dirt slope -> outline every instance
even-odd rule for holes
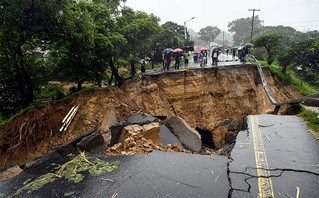
[[[126,81],[120,89],[111,88],[91,90],[77,95],[60,102],[37,106],[17,117],[6,125],[0,128],[0,168],[16,162],[21,163],[39,156],[55,147],[71,140],[97,126],[104,130],[108,129],[102,126],[104,120],[110,111],[114,110],[122,121],[140,109],[152,115],[169,117],[175,115],[182,118],[193,127],[212,129],[219,123],[226,119],[233,119],[242,120],[243,116],[251,114],[263,114],[274,110],[274,106],[270,103],[263,89],[256,67],[249,65],[244,66],[238,66],[167,72],[163,74],[139,76]],[[269,86],[275,97],[281,102],[287,101],[302,96],[297,90],[291,87],[282,87],[277,77],[271,74],[269,68],[263,68]],[[66,132],[62,133],[58,130],[62,125],[61,121],[71,108],[80,104],[80,109]]]

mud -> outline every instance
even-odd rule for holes
[[[100,129],[102,133],[108,131],[110,126],[106,119],[113,113],[117,116],[119,121],[123,121],[134,113],[141,110],[151,115],[169,118],[173,116],[178,116],[182,118],[193,128],[197,127],[213,131],[216,126],[228,119],[240,121],[246,116],[252,114],[264,114],[275,109],[269,101],[264,91],[256,68],[251,65],[236,66],[167,72],[163,74],[139,76],[126,81],[121,88],[104,88],[92,90],[78,94],[59,102],[36,106],[16,117],[6,125],[0,128],[0,168],[15,163],[20,164],[43,154],[58,146],[70,141],[83,134],[95,128]],[[269,87],[273,94],[281,103],[302,96],[297,90],[291,87],[283,87],[277,77],[267,68],[263,68]],[[66,132],[60,132],[61,122],[64,117],[72,107],[80,104],[80,108]],[[229,131],[229,127],[220,135],[212,133],[216,137],[222,136],[221,143]]]

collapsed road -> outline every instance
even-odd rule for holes
[[[109,162],[119,160],[120,164],[117,169],[110,173],[94,176],[87,174],[85,179],[80,183],[69,182],[64,179],[57,180],[31,192],[24,191],[14,197],[62,197],[70,194],[74,197],[296,197],[297,193],[301,197],[316,197],[319,193],[319,143],[306,127],[303,121],[295,116],[258,115],[260,116],[248,116],[248,127],[246,131],[241,131],[237,137],[236,143],[230,155],[226,156],[189,154],[183,153],[170,153],[158,151],[154,151],[148,154],[143,154],[124,156],[106,156],[96,155],[92,156]],[[39,165],[33,167],[12,179],[0,182],[0,193],[5,196],[12,195],[29,179],[31,181],[45,173],[54,171],[52,163],[65,163],[70,157],[49,158]]]
[[[31,115],[44,110],[46,122],[40,126],[54,131],[61,126],[55,123],[61,121],[66,113],[65,109],[69,109],[73,106],[82,104],[79,112],[68,130],[61,134],[43,134],[39,145],[23,148],[23,144],[5,144],[8,152],[1,152],[2,163],[23,162],[41,154],[32,151],[42,147],[42,152],[51,151],[35,163],[31,161],[19,166],[12,164],[12,171],[24,169],[21,174],[13,178],[0,182],[0,196],[4,197],[16,194],[15,197],[117,197],[256,197],[292,197],[296,196],[313,197],[319,192],[315,187],[318,183],[318,142],[312,134],[308,132],[302,120],[293,116],[248,116],[248,128],[239,132],[232,152],[224,152],[226,156],[179,153],[171,153],[171,151],[179,151],[182,146],[164,148],[156,147],[152,152],[151,145],[140,137],[143,149],[148,151],[142,154],[109,156],[110,155],[89,155],[94,159],[111,162],[119,160],[120,164],[109,173],[105,173],[95,176],[85,173],[85,178],[79,183],[70,182],[54,171],[76,156],[65,151],[79,146],[87,134],[77,140],[72,139],[94,126],[102,132],[108,130],[110,126],[132,114],[136,110],[141,109],[153,115],[164,117],[180,116],[193,128],[198,127],[212,130],[212,138],[215,148],[222,150],[228,134],[232,134],[230,123],[237,123],[248,115],[265,113],[273,109],[273,105],[268,101],[255,68],[249,65],[237,65],[230,68],[209,68],[179,71],[163,74],[150,74],[130,80],[118,91],[109,90],[106,92],[102,90],[92,91],[83,97],[73,98],[51,107],[50,105],[31,111]],[[268,83],[276,98],[288,101],[299,95],[294,90],[288,87],[278,90],[278,80],[267,70],[265,74]],[[28,190],[23,187],[35,183],[31,181],[47,173],[57,176],[42,187]],[[19,123],[16,130],[23,130],[26,123],[22,120],[29,117],[27,113],[11,123]],[[61,146],[51,152],[61,136],[65,142],[72,140],[69,148]],[[58,119],[46,118],[53,113]],[[125,144],[121,144],[119,148],[126,148]],[[28,154],[24,156],[17,151]],[[50,144],[45,144],[47,138]],[[132,150],[126,149],[132,154]],[[77,176],[76,180],[83,176]]]

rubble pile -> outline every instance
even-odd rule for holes
[[[164,146],[160,144],[161,138],[160,127],[159,123],[155,122],[154,123],[146,124],[141,126],[136,124],[124,127],[119,139],[118,143],[111,147],[106,151],[106,154],[111,155],[129,155],[136,154],[149,153],[154,150],[158,150],[166,152],[181,152],[182,149],[177,143],[173,145],[167,144],[169,145]]]

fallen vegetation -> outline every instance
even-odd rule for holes
[[[109,172],[115,171],[120,163],[119,161],[110,162],[106,162],[97,158],[93,160],[86,156],[84,152],[78,151],[81,153],[75,157],[71,160],[61,165],[60,165],[54,163],[50,165],[58,165],[55,169],[59,169],[54,173],[48,173],[39,177],[32,181],[29,179],[24,182],[24,186],[16,191],[12,196],[8,196],[10,197],[18,195],[24,191],[27,191],[28,194],[35,190],[42,188],[45,184],[53,182],[57,179],[61,179],[64,178],[70,182],[72,181],[76,183],[80,182],[84,179],[84,175],[80,173],[83,172],[88,171],[91,175],[95,176]]]

